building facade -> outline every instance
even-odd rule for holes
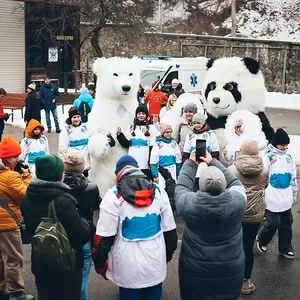
[[[18,93],[24,93],[27,84],[34,81],[39,86],[43,81],[45,77],[49,77],[55,83],[61,87],[70,88],[74,88],[75,84],[74,70],[79,66],[79,13],[77,21],[72,18],[69,23],[59,17],[62,13],[76,15],[74,12],[78,7],[72,7],[61,4],[49,4],[43,0],[28,0],[24,1],[6,0],[1,0],[0,19],[0,86],[4,88],[9,92]],[[43,28],[40,21],[43,14],[47,15],[47,20],[52,27],[49,31],[50,26]],[[60,25],[64,21],[65,26]]]
[[[26,64],[25,41],[25,24],[24,3],[23,1],[1,0],[0,19],[0,87],[3,87],[7,92],[24,93],[24,89],[26,84],[26,74],[25,69]]]

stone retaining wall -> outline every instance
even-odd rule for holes
[[[261,68],[265,77],[267,87],[269,91],[292,93],[300,93],[300,43],[280,41],[252,39],[232,38],[194,35],[146,33],[138,36],[134,35],[130,38],[122,32],[114,28],[108,28],[102,31],[100,41],[104,55],[107,57],[115,56],[130,57],[138,55],[166,55],[188,57],[204,56],[217,58],[227,56],[247,56],[260,59]],[[88,51],[82,52],[82,63],[86,64]],[[92,62],[91,57],[87,61]]]

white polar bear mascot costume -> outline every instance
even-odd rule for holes
[[[117,160],[128,152],[117,142],[116,133],[118,125],[125,134],[132,122],[133,122],[135,110],[137,106],[137,95],[140,79],[140,75],[139,62],[135,59],[131,59],[112,57],[114,58],[98,58],[95,62],[93,67],[97,77],[97,89],[96,98],[91,112],[89,115],[88,127],[94,133],[90,136],[88,147],[91,160],[91,169],[88,178],[99,186],[101,197],[114,185],[116,181],[114,172]],[[109,132],[116,141],[115,146],[111,147],[107,135]]]

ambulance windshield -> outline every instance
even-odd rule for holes
[[[159,80],[159,79],[163,77],[166,72],[165,70],[142,70],[141,73],[141,81],[140,79],[141,84],[143,87],[147,86],[151,88],[152,87],[152,83]]]

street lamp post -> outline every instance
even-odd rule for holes
[[[231,36],[234,37],[236,36],[236,0],[231,0],[231,7],[232,23],[231,32]]]
[[[159,0],[158,6],[159,22],[159,31],[162,32],[163,30],[163,0]]]

